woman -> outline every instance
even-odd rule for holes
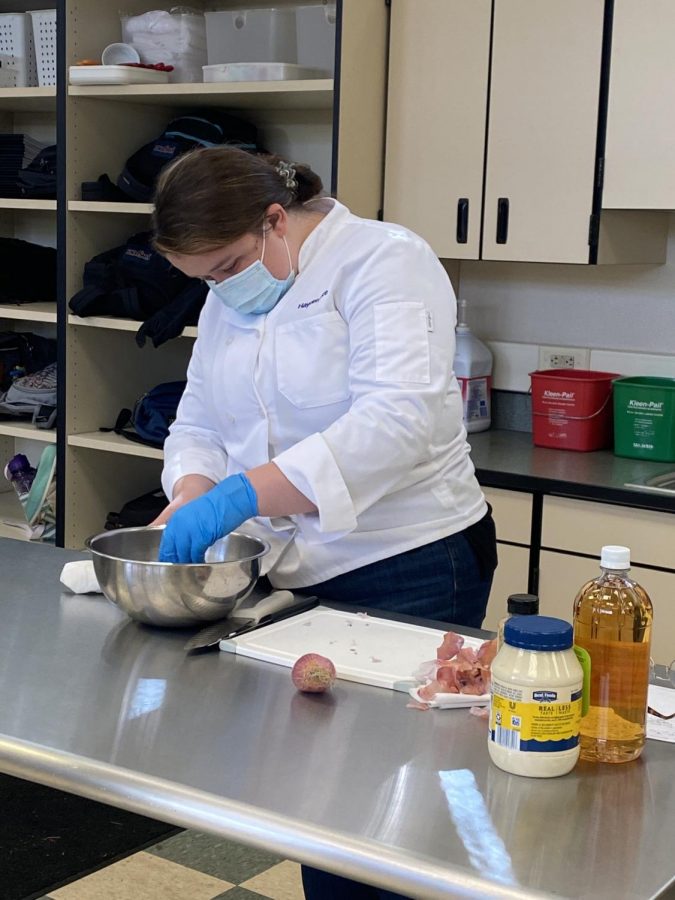
[[[242,526],[272,543],[266,572],[274,587],[310,592],[324,598],[475,627],[482,624],[496,561],[494,525],[470,461],[458,384],[452,372],[456,304],[449,278],[426,242],[403,227],[358,218],[339,202],[321,196],[321,180],[307,167],[222,146],[190,152],[164,170],[157,186],[154,219],[156,249],[185,274],[205,279],[211,289],[201,316],[185,392],[165,446],[163,486],[171,502],[158,521],[167,523],[160,550],[160,560],[197,563],[215,540]],[[304,869],[306,897],[339,897],[341,879]],[[392,896],[345,882],[344,897]]]

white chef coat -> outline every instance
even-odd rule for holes
[[[203,309],[188,372],[188,384],[164,447],[163,488],[170,498],[177,478],[192,472],[216,481],[271,461],[318,507],[318,513],[247,521],[242,530],[262,536],[273,545],[264,568],[275,587],[305,587],[462,530],[481,519],[488,507],[476,480],[463,425],[460,389],[452,371],[456,304],[449,278],[426,241],[401,226],[358,218],[338,201],[323,199],[329,211],[301,245],[296,281],[267,315],[240,315],[209,294]]]

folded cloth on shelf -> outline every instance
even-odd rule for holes
[[[95,574],[93,562],[89,560],[70,561],[64,565],[60,578],[61,583],[70,591],[77,594],[98,593],[102,592]]]

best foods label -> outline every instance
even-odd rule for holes
[[[489,732],[490,740],[508,749],[530,752],[555,752],[574,748],[578,746],[582,705],[582,690],[573,691],[568,688],[529,691],[523,688],[503,683],[493,677]]]

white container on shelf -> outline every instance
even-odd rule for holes
[[[203,66],[204,83],[222,82],[259,81],[279,81],[321,78],[325,75],[323,71],[293,64],[272,62],[240,62]]]
[[[122,42],[132,45],[139,54],[141,62],[145,64],[165,63],[174,67],[169,79],[172,83],[183,83],[200,82],[202,78],[202,66],[207,63],[206,25],[204,14],[200,12],[183,12],[179,6],[176,11],[152,10],[137,16],[122,16]]]
[[[24,13],[6,13],[0,15],[0,87],[26,87],[37,86],[38,82],[31,22],[30,18]]]
[[[335,64],[336,22],[336,2],[324,3],[297,7],[296,11],[297,29],[297,62],[301,65],[320,69],[329,77],[333,76]]]
[[[38,86],[55,86],[57,82],[57,14],[56,9],[40,9],[26,12],[31,20],[37,72]]]
[[[120,65],[71,66],[69,70],[69,80],[71,85],[114,85],[137,84],[165,84],[169,82],[169,73],[155,70],[120,64]]]
[[[283,63],[297,63],[298,55],[296,26],[296,10],[292,8],[264,8],[206,12],[207,64],[212,65],[223,63],[245,63],[254,60]]]

